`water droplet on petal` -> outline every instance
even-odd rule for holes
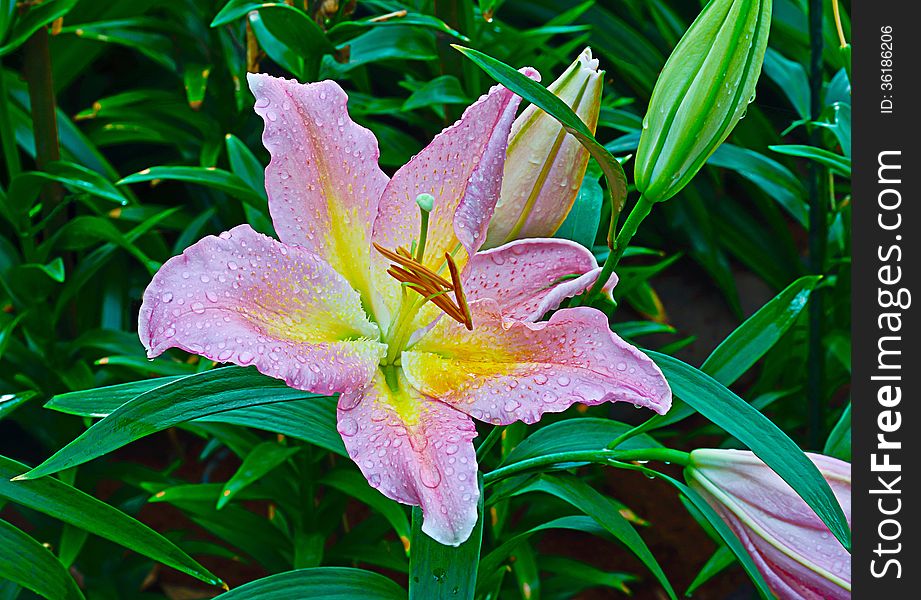
[[[353,436],[357,433],[359,428],[357,423],[354,419],[347,417],[340,420],[337,424],[337,429],[341,435],[349,437]]]
[[[422,482],[426,487],[433,488],[437,487],[441,481],[441,474],[437,467],[433,464],[426,463],[422,465],[420,472],[420,478]]]

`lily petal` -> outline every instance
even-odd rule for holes
[[[325,394],[360,390],[371,380],[386,347],[378,342],[379,330],[363,313],[358,295],[327,263],[306,249],[282,244],[243,225],[219,236],[207,236],[164,264],[145,291],[139,317],[139,335],[151,358],[174,346],[216,361],[256,366],[260,372],[285,381],[291,387]]]
[[[421,507],[423,512],[423,532],[442,544],[457,546],[468,538],[477,520],[477,505],[479,494],[476,457],[471,440],[477,435],[473,422],[464,414],[445,404],[426,398],[411,388],[403,377],[399,376],[399,391],[392,391],[381,372],[365,391],[341,394],[338,405],[338,428],[349,454],[369,483],[387,497],[402,503]]]
[[[468,299],[472,302],[479,299],[490,298],[497,302],[504,317],[512,320],[535,321],[551,310],[557,309],[563,300],[581,293],[595,283],[601,271],[592,253],[578,243],[560,239],[528,239],[511,242],[500,247],[478,253],[470,260],[465,286]],[[612,274],[605,288],[607,294],[617,284],[617,276]]]
[[[449,404],[477,419],[498,424],[507,424],[517,420],[533,424],[546,412],[560,412],[577,402],[592,406],[605,402],[625,401],[664,414],[671,406],[671,392],[663,375],[653,361],[610,331],[606,316],[595,308],[583,307],[559,310],[548,321],[533,323],[504,320],[495,300],[481,300],[471,305],[475,329],[471,332],[455,322],[443,318],[410,350],[402,353],[402,365],[407,378],[420,392]]]
[[[261,74],[250,74],[247,79],[256,98],[255,110],[266,122],[262,141],[272,156],[265,173],[269,206],[276,232],[282,242],[304,246],[325,260],[365,298],[370,298],[370,235],[380,196],[389,179],[378,166],[379,148],[374,133],[352,122],[347,111],[347,95],[334,81],[305,84]]]
[[[373,232],[374,241],[386,248],[409,247],[419,237],[420,213],[415,201],[419,194],[430,193],[435,199],[428,227],[427,241],[423,263],[433,271],[446,274],[445,253],[452,254],[459,269],[463,270],[469,255],[473,255],[485,240],[485,233],[499,196],[509,133],[520,98],[505,87],[498,85],[465,110],[460,120],[437,135],[431,143],[398,171],[383,192]],[[382,256],[376,254],[372,260],[378,262],[373,271],[377,292],[384,295],[388,306],[396,306],[399,290],[385,272],[389,262]],[[540,79],[535,70],[527,68],[521,71],[534,78]]]

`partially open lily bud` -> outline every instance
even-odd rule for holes
[[[532,104],[515,121],[510,135],[500,197],[490,224],[484,248],[495,247],[516,239],[551,236],[562,224],[574,203],[588,164],[589,154],[577,139],[564,131],[559,122]],[[590,48],[586,48],[558,79],[547,88],[570,106],[593,133],[599,117],[604,72],[598,70],[598,60],[593,58]]]
[[[748,104],[752,101],[761,70],[769,34],[772,6],[771,0],[711,0],[681,39],[667,61],[655,85],[644,121],[635,163],[635,181],[637,189],[650,201],[663,201],[672,197],[688,183],[744,115]]]
[[[685,476],[689,484],[700,493],[740,538],[771,589],[781,600],[837,600],[851,597],[850,555],[810,507],[794,492],[792,488],[750,451],[701,449],[692,452]],[[821,455],[807,454],[827,481],[850,523],[851,467],[849,463]]]

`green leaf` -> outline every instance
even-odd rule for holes
[[[215,412],[192,419],[198,423],[224,423],[265,430],[314,444],[343,456],[347,455],[340,436],[336,430],[336,397],[318,397],[312,394],[302,393],[303,399],[287,401],[281,403],[251,406]],[[207,372],[184,377],[167,377],[63,394],[53,397],[44,407],[62,412],[87,417],[105,417],[117,410],[120,406],[147,392],[182,379],[182,385],[188,385],[206,376]],[[253,377],[249,382],[253,394],[265,394],[266,380],[271,387],[275,380]],[[243,369],[239,367],[228,367],[210,372],[228,373]]]
[[[266,4],[257,11],[249,12],[248,19],[260,45],[271,58],[300,79],[311,81],[316,80],[322,56],[334,52],[334,48],[316,22],[299,9],[285,4]]]
[[[552,236],[556,238],[572,240],[588,248],[593,247],[601,217],[604,193],[599,181],[598,173],[593,173],[590,169],[583,181],[573,205],[568,215],[557,231]]]
[[[317,567],[292,571],[274,575],[253,581],[218,596],[219,600],[302,600],[306,598],[313,598],[327,600],[405,600],[406,592],[397,584],[380,574],[355,568],[337,567]]]
[[[598,142],[585,124],[566,103],[537,82],[498,60],[475,50],[458,46],[453,46],[467,57],[494,79],[526,100],[534,104],[555,118],[566,131],[578,139],[597,162],[604,173],[612,200],[615,213],[619,213],[626,199],[627,189],[626,177],[620,164],[603,145]]]
[[[721,384],[727,386],[733,383],[768,352],[792,326],[807,303],[812,291],[822,277],[818,276],[805,276],[796,280],[745,321],[720,344],[703,363],[700,370],[708,374]],[[631,431],[629,435],[652,430],[676,423],[694,414],[696,408],[685,402],[675,402],[667,414],[654,416]]]
[[[852,111],[851,104],[844,102],[835,102],[831,106],[833,116],[830,124],[822,121],[813,123],[830,130],[834,134],[840,145],[843,155],[849,159],[851,156],[851,133]]]
[[[794,490],[817,514],[846,549],[850,549],[850,529],[843,511],[826,481],[816,467],[784,432],[762,414],[712,377],[675,358],[655,352],[646,352],[661,368],[674,393],[702,415],[747,446]]]
[[[190,64],[185,67],[183,79],[187,100],[190,107],[196,110],[200,108],[206,93],[211,67],[197,64]]]
[[[21,16],[15,22],[10,31],[6,45],[0,46],[0,57],[5,55],[15,50],[21,45],[35,32],[51,23],[55,20],[65,15],[77,4],[77,0],[50,0],[42,3],[33,5]]]
[[[137,51],[171,72],[176,69],[176,64],[171,55],[174,48],[174,39],[163,28],[162,22],[148,17],[136,17],[70,25],[62,28],[59,34],[72,33],[81,38],[108,44],[118,44]]]
[[[342,21],[330,28],[326,33],[328,40],[337,45],[342,44],[370,28],[400,26],[411,26],[429,28],[450,36],[464,42],[470,42],[469,38],[448,26],[441,20],[433,16],[409,12],[404,14],[396,13],[389,13],[387,20],[376,17],[355,21]]]
[[[217,502],[217,509],[221,509],[241,491],[251,484],[257,481],[298,452],[300,448],[283,446],[273,441],[266,441],[256,446],[245,458],[239,468],[223,487],[220,497]]]
[[[808,205],[806,201],[806,192],[800,180],[788,169],[778,162],[751,149],[724,143],[708,159],[707,164],[733,170],[756,185],[772,198],[803,227],[808,227]]]
[[[686,591],[684,596],[692,596],[697,589],[716,575],[735,562],[735,557],[731,549],[727,546],[721,545],[708,560],[701,569]]]
[[[143,182],[161,180],[172,180],[198,184],[222,191],[258,209],[263,210],[266,204],[264,196],[255,191],[238,176],[222,169],[184,166],[155,166],[126,177],[117,182],[117,186]]]
[[[140,438],[187,421],[235,409],[310,398],[316,395],[287,387],[282,381],[261,375],[253,368],[226,368],[213,370],[179,379],[141,394],[115,410],[25,476],[29,479],[35,479],[97,458]]]
[[[851,177],[851,161],[848,157],[839,155],[830,151],[812,146],[800,145],[772,145],[768,147],[774,151],[783,154],[806,158],[814,161],[845,177]]]
[[[794,323],[807,304],[813,290],[820,280],[821,276],[805,276],[796,280],[744,322],[725,339],[711,354],[702,365],[701,370],[725,385],[733,383],[769,351]]]
[[[562,499],[593,519],[618,540],[641,561],[659,582],[672,600],[676,599],[674,591],[664,572],[644,541],[625,517],[621,515],[616,504],[583,481],[573,476],[560,476],[543,474],[538,481],[516,491],[515,495],[535,491],[547,493]]]
[[[851,404],[848,404],[838,421],[829,435],[822,453],[851,463],[852,458],[851,443]]]
[[[371,487],[363,476],[354,470],[336,469],[323,476],[319,483],[336,489],[348,496],[356,499],[381,513],[394,529],[404,546],[408,549],[410,541],[411,529],[409,520],[403,507],[399,504],[382,495],[379,491]]]
[[[229,0],[222,8],[210,23],[210,27],[218,27],[229,23],[244,16],[251,11],[266,7],[271,7],[288,6],[283,2],[261,2],[250,0]]]
[[[20,209],[30,207],[46,183],[50,181],[58,182],[73,190],[85,193],[113,202],[120,206],[128,205],[128,199],[107,179],[98,173],[78,164],[64,161],[55,161],[45,166],[45,171],[34,171],[20,174],[11,184],[9,192],[11,197],[15,198]]]
[[[472,599],[475,591],[482,539],[484,514],[483,506],[484,496],[481,475],[479,484],[480,490],[476,524],[469,538],[457,547],[443,545],[422,532],[422,510],[418,507],[412,507],[412,528],[410,548],[409,600],[428,600],[438,598]]]
[[[548,596],[555,597],[552,592],[559,590],[564,594],[577,594],[586,589],[593,587],[605,587],[614,589],[629,596],[631,592],[626,584],[640,580],[637,576],[632,574],[619,572],[609,572],[602,570],[578,560],[560,556],[540,556],[540,569],[557,575],[546,581],[544,588]]]
[[[613,537],[591,517],[581,515],[558,518],[536,526],[523,532],[519,533],[508,539],[480,560],[479,569],[481,575],[478,581],[478,590],[482,591],[491,581],[500,570],[502,563],[511,556],[518,546],[536,533],[551,529],[563,529],[587,533],[608,539]]]
[[[11,481],[12,478],[28,469],[25,464],[0,456],[0,497],[37,511],[104,538],[208,583],[218,585],[221,581],[171,542],[142,523],[111,506],[54,478],[46,478],[34,481]]]
[[[15,410],[26,403],[38,394],[33,391],[27,391],[16,394],[8,394],[0,395],[0,420],[4,419]],[[2,340],[0,340],[0,344],[3,344]],[[0,345],[0,351],[3,348]],[[0,352],[0,356],[2,356],[2,351]]]
[[[801,119],[809,119],[811,114],[810,103],[810,90],[808,78],[805,70],[801,64],[788,59],[772,48],[768,48],[765,54],[763,68],[766,75],[776,83],[781,92],[787,96],[799,115]]]
[[[249,148],[238,138],[230,133],[224,137],[231,171],[249,185],[249,187],[266,199],[264,173],[265,169]]]
[[[48,549],[25,533],[4,520],[0,519],[0,578],[12,581],[50,600],[83,600],[84,596],[65,567]]]
[[[427,82],[417,89],[407,98],[402,107],[401,111],[409,111],[431,106],[436,107],[447,104],[468,104],[469,100],[463,91],[457,78],[451,75],[444,75]]]

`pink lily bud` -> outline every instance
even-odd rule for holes
[[[495,247],[516,239],[552,236],[562,224],[574,203],[588,164],[589,154],[576,138],[568,134],[554,118],[532,104],[514,122],[509,139],[500,197],[489,227],[484,248]],[[599,117],[604,72],[598,70],[598,60],[592,57],[591,48],[587,48],[548,89],[570,106],[593,133]]]
[[[772,591],[782,600],[828,600],[849,599],[851,595],[850,555],[814,512],[795,492],[792,488],[750,451],[700,449],[692,452],[685,476],[689,484],[703,496],[740,538]],[[850,523],[851,464],[823,455],[806,453],[827,481]]]

